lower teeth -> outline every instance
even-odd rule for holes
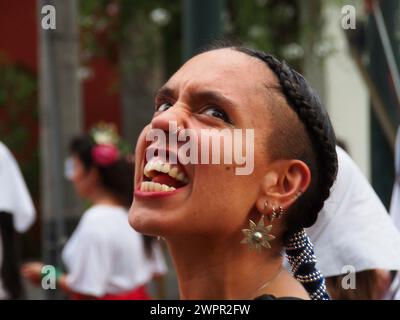
[[[147,181],[145,181],[141,183],[141,185],[140,190],[143,191],[152,192],[150,191],[163,192],[168,192],[176,190],[176,188],[167,186],[168,185],[153,182]]]

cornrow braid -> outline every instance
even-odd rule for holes
[[[335,181],[338,167],[336,148],[336,138],[328,115],[318,96],[308,84],[304,77],[289,67],[286,63],[282,63],[271,55],[258,51],[241,47],[233,47],[231,48],[263,61],[275,75],[279,82],[281,91],[291,109],[295,112],[303,125],[310,141],[312,153],[305,156],[305,162],[309,165],[312,176],[311,184],[303,196],[290,208],[286,220],[286,232],[285,237],[286,255],[294,277],[301,282],[313,300],[328,300],[329,296],[326,290],[324,277],[315,266],[316,262],[313,246],[303,229],[314,224],[325,200],[329,197],[331,187]],[[289,139],[294,138],[289,135]],[[299,158],[303,155],[299,154]]]
[[[308,84],[304,77],[284,63],[281,62],[270,54],[247,48],[239,47],[233,47],[233,49],[244,53],[250,56],[257,58],[265,63],[271,69],[278,79],[283,94],[286,99],[288,104],[298,116],[300,120],[304,125],[311,143],[316,162],[316,171],[311,173],[315,178],[308,192],[304,195],[303,199],[299,199],[297,203],[297,207],[308,214],[291,214],[288,218],[288,234],[287,238],[295,232],[299,231],[303,228],[309,227],[315,223],[319,212],[322,208],[325,200],[329,197],[331,187],[335,181],[338,167],[336,149],[336,138],[328,115],[318,96]]]

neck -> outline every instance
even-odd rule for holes
[[[260,252],[248,250],[247,246],[237,243],[225,240],[220,242],[216,241],[211,243],[203,238],[189,243],[186,241],[174,241],[167,238],[167,243],[173,259],[177,272],[181,299],[220,299],[224,300],[229,299],[252,299],[259,295],[267,292],[273,294],[269,289],[280,272],[282,265],[282,258],[278,251],[270,251],[264,250]]]
[[[108,205],[121,206],[120,201],[117,200],[115,196],[106,190],[102,188],[98,188],[94,190],[93,190],[89,198],[90,202],[91,202],[95,205],[105,204]]]

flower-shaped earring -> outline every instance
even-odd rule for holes
[[[262,215],[257,225],[251,218],[249,221],[250,229],[243,229],[242,231],[246,237],[240,242],[243,244],[248,244],[250,250],[255,249],[260,252],[262,247],[271,248],[269,241],[275,240],[275,236],[271,235],[270,233],[272,229],[272,224],[265,226],[264,221],[264,215]]]
[[[276,238],[271,234],[272,228],[272,222],[275,218],[279,218],[283,212],[283,208],[279,206],[279,212],[276,211],[275,207],[273,207],[273,211],[270,220],[270,225],[265,226],[264,221],[264,215],[262,215],[257,225],[251,218],[249,221],[250,229],[242,229],[243,234],[244,232],[245,238],[240,242],[243,244],[247,244],[251,250],[255,249],[260,252],[262,247],[267,248],[271,248],[270,242]],[[268,208],[268,202],[266,201],[263,207]]]

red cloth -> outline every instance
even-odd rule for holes
[[[150,296],[147,292],[147,288],[144,284],[143,286],[136,288],[133,290],[126,292],[118,294],[107,294],[101,297],[96,298],[96,300],[151,300]],[[88,299],[88,297],[80,294],[72,294],[71,297],[72,300],[84,300]]]

